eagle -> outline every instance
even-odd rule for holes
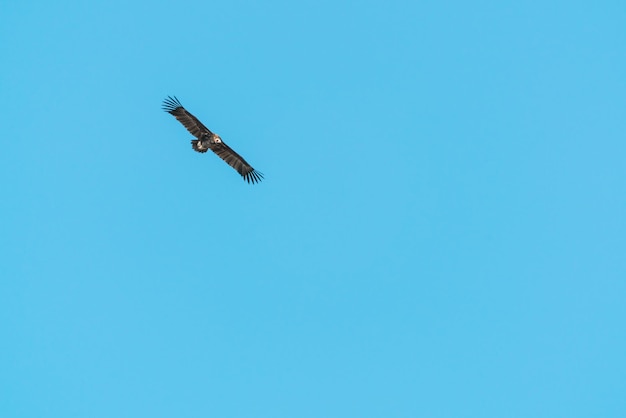
[[[220,136],[212,132],[207,128],[193,115],[185,109],[177,98],[168,96],[163,102],[162,109],[176,118],[191,134],[198,139],[191,140],[192,147],[196,152],[205,153],[209,149],[233,168],[249,183],[255,184],[263,179],[263,174],[255,169],[243,158],[222,141]]]

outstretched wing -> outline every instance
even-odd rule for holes
[[[186,110],[175,96],[173,98],[169,96],[164,101],[162,106],[163,110],[173,115],[178,121],[182,123],[187,130],[196,138],[200,138],[204,134],[212,134],[212,132],[207,128],[194,116]]]
[[[238,154],[223,142],[221,141],[209,145],[211,150],[239,173],[244,179],[246,181],[253,184],[259,182],[263,179],[263,174],[252,167]]]

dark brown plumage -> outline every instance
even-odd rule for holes
[[[213,133],[207,128],[194,116],[183,107],[177,98],[168,96],[163,103],[163,110],[173,115],[196,139],[191,141],[192,147],[195,151],[203,153],[210,149],[228,164],[232,167],[249,183],[255,183],[260,182],[263,178],[263,174],[257,171],[251,166],[238,154],[223,142],[219,135]]]

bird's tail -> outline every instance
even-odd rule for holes
[[[202,153],[203,153],[207,152],[208,148],[204,148],[200,142],[200,140],[191,140],[192,148],[196,151]]]

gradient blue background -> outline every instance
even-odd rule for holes
[[[113,2],[5,1],[0,7],[2,126],[0,230],[0,416],[15,417],[626,417],[626,165],[626,3],[622,1],[311,1]],[[251,187],[215,155],[193,153],[186,130],[159,106],[170,93],[265,175],[265,182]]]

